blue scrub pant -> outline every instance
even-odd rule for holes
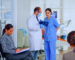
[[[56,60],[56,41],[45,41],[45,60]]]

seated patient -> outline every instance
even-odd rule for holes
[[[19,54],[16,54],[16,50],[19,51],[19,49],[16,49],[15,45],[14,47],[14,43],[11,35],[13,34],[13,25],[9,24],[7,24],[4,29],[3,32],[3,34],[0,40],[0,43],[2,47],[3,51],[3,53],[10,53],[5,55],[6,56],[6,60],[33,60],[32,57],[31,58],[28,56],[32,56],[30,55],[32,54],[28,51],[23,52]],[[11,54],[13,55],[10,55]]]
[[[66,52],[63,56],[63,60],[75,60],[75,31],[73,31],[69,33],[67,39],[67,41],[73,49],[73,51],[71,51],[67,53]]]

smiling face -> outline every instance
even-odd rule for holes
[[[51,12],[47,10],[48,11],[45,11],[46,16],[49,17],[51,16]]]
[[[8,30],[6,28],[5,32],[9,35],[12,35],[13,33],[13,28],[11,28]]]

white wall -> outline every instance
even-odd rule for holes
[[[13,34],[15,46],[17,47],[17,0],[13,0],[12,2],[11,0],[13,10],[12,13],[13,11],[12,18],[13,16],[13,21],[12,22],[14,26],[14,34]]]
[[[45,1],[46,3],[46,8],[60,8],[60,0],[47,0]]]
[[[20,28],[24,28],[24,30],[27,26],[27,20],[30,14],[30,10],[31,12],[30,7],[30,0],[17,0],[17,18],[18,16],[17,23],[18,23],[17,26],[18,30]]]
[[[17,12],[16,8],[17,0],[0,0],[0,12],[1,16],[0,14],[0,19],[2,23],[1,25],[3,30],[5,25],[5,24],[9,24],[9,23],[14,25],[14,32],[13,37],[15,45],[16,47],[17,45],[16,41],[17,43],[17,30],[16,32],[17,28],[17,15],[15,14],[17,14],[16,10]],[[3,24],[4,21],[5,21],[7,22]],[[8,15],[8,13],[9,13],[9,14]]]
[[[63,6],[64,4],[63,9],[64,7],[63,12],[63,17],[64,21],[67,20],[71,19],[71,23],[70,23],[69,27],[65,28],[67,29],[67,32],[69,32],[73,30],[75,30],[75,0],[64,0],[63,3],[64,3]]]

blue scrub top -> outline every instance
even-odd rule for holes
[[[48,19],[50,20],[47,20],[47,16],[44,20],[44,21],[48,21],[48,26],[44,26],[45,30],[44,37],[45,41],[56,41],[57,40],[57,36],[56,32],[57,32],[56,28],[60,26],[59,25],[55,17],[52,16]]]

